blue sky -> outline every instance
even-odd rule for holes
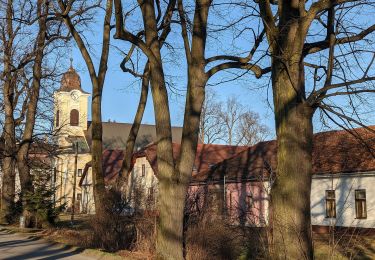
[[[140,86],[139,82],[135,83],[134,77],[127,73],[122,72],[119,66],[123,56],[115,48],[111,48],[103,95],[102,115],[104,121],[113,120],[117,122],[132,122],[137,108],[140,92]],[[235,96],[241,104],[256,112],[260,115],[261,122],[269,127],[272,132],[274,128],[274,119],[268,101],[272,103],[271,96],[267,95],[267,88],[252,90],[265,82],[257,80],[251,75],[245,77],[251,80],[232,81],[228,83],[224,83],[214,86],[209,86],[209,88],[216,92],[218,98],[223,101],[228,97]],[[181,126],[183,117],[183,108],[185,100],[183,87],[184,88],[187,80],[184,76],[186,69],[185,62],[182,55],[181,60],[178,65],[172,64],[166,66],[167,74],[169,74],[168,80],[171,80],[179,90],[176,94],[171,92],[169,99],[172,125]],[[82,83],[82,88],[91,94],[91,81],[84,61],[74,42],[72,42],[71,55],[73,58],[73,65],[80,75]],[[101,49],[100,43],[101,39],[100,25],[96,25],[97,30],[86,35],[87,40],[91,46],[91,52],[97,65],[99,52],[95,51]],[[152,100],[150,95],[142,123],[154,124],[154,118]],[[228,77],[228,74],[220,73],[208,82],[212,84]],[[113,44],[118,46],[122,44],[115,40],[111,39]],[[67,62],[66,69],[70,66]],[[125,46],[124,51],[128,50]]]
[[[130,49],[128,44],[111,38],[112,43],[109,59],[107,75],[104,88],[103,97],[102,113],[104,121],[113,120],[120,122],[132,122],[138,103],[140,91],[140,82],[135,83],[134,77],[127,73],[123,73],[119,66],[123,56],[118,49],[125,52]],[[216,92],[218,99],[223,101],[228,97],[234,96],[243,105],[260,115],[261,123],[267,125],[271,131],[270,139],[274,137],[274,120],[272,108],[272,94],[268,85],[270,79],[268,75],[259,80],[249,74],[239,80],[218,84],[214,84],[234,76],[229,73],[220,73],[216,75],[209,81],[210,89]],[[167,41],[171,42],[176,49],[173,53],[164,49],[162,54],[167,81],[179,90],[170,93],[170,108],[172,125],[178,126],[182,125],[185,88],[186,84],[186,67],[179,28],[173,27]],[[217,54],[229,54],[236,52],[245,55],[241,52],[249,49],[249,42],[245,39],[252,39],[252,32],[245,33],[236,39],[225,33],[215,34],[216,38],[208,36],[206,57]],[[102,36],[101,16],[97,15],[98,20],[96,24],[92,25],[92,30],[84,35],[90,44],[94,61],[97,67],[101,47],[100,43]],[[72,41],[71,55],[73,59],[73,64],[81,76],[82,86],[85,91],[91,93],[91,82],[84,62],[79,51]],[[218,18],[218,12],[211,12],[209,23],[213,29],[224,24],[231,19],[235,19],[240,14],[231,10],[226,10],[219,14],[222,18]],[[142,123],[154,124],[154,116],[151,96],[149,98]],[[374,112],[372,110],[364,116],[367,124],[375,124]],[[319,119],[320,114],[316,113],[314,121],[315,132],[323,129]],[[317,55],[309,58],[324,65],[324,57]],[[347,100],[340,98],[335,101],[343,107],[347,105]],[[269,66],[269,59],[258,63],[263,66]],[[307,81],[307,87],[312,74],[306,73]],[[253,23],[251,28],[256,28],[259,20]],[[266,50],[267,46],[264,42],[260,49]],[[142,69],[144,60],[140,59]],[[331,128],[337,127],[330,123]],[[235,27],[232,32],[237,32]],[[67,62],[66,69],[70,66]],[[358,71],[354,67],[353,72]],[[375,72],[372,68],[370,73]]]

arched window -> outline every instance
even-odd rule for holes
[[[60,112],[58,109],[56,112],[56,127],[59,127],[59,116]]]
[[[73,126],[78,126],[79,124],[79,114],[78,110],[74,109],[72,109],[70,113],[70,125]]]

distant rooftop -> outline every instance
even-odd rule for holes
[[[132,123],[102,122],[103,132],[103,148],[113,150],[125,150],[127,139],[129,135],[132,125]],[[156,136],[156,129],[155,125],[141,124],[137,137],[135,145],[135,151],[153,142],[157,141]],[[172,127],[172,142],[181,142],[182,132],[182,127]],[[91,135],[92,127],[91,120],[88,123],[88,128],[85,132],[86,140],[90,147],[92,139]]]

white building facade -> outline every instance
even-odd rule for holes
[[[337,174],[321,174],[313,175],[312,181],[311,198],[311,217],[312,225],[321,226],[344,227],[375,228],[375,171],[373,172]]]

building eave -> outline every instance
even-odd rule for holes
[[[363,171],[357,171],[359,172],[354,172],[336,173],[322,173],[314,174],[312,175],[312,179],[322,179],[333,178],[352,177],[374,177],[375,175],[375,171],[367,171],[361,172]]]

